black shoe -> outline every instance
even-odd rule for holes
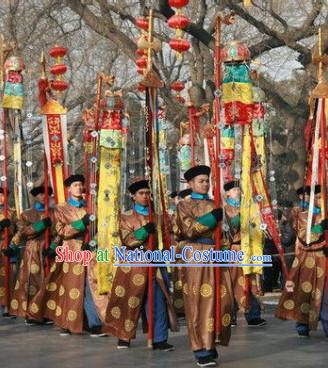
[[[251,320],[248,322],[248,326],[253,327],[260,327],[266,325],[266,320],[260,318],[258,319]]]
[[[311,335],[309,335],[309,331],[305,331],[307,330],[303,331],[298,331],[298,336],[301,338],[307,338]]]
[[[61,329],[60,334],[60,336],[67,336],[71,335],[71,332],[67,329]]]
[[[25,325],[30,326],[34,326],[39,324],[38,321],[31,319],[25,319]]]
[[[118,340],[117,349],[128,349],[130,346],[130,342],[128,341],[118,339],[120,340]]]
[[[211,351],[210,349],[211,355],[210,357],[213,359],[217,359],[218,358],[218,354],[216,349],[212,349]]]
[[[232,320],[231,323],[231,327],[236,327],[237,325],[237,320]]]
[[[48,319],[43,319],[42,323],[40,324],[47,325],[53,325],[54,323],[52,320]]]
[[[153,343],[153,350],[159,350],[167,352],[175,350],[174,346],[170,344],[169,344],[165,341],[157,343]]]
[[[103,337],[107,336],[107,334],[102,332],[101,327],[102,326],[96,326],[98,327],[94,327],[90,328],[90,337]]]
[[[16,316],[14,315],[9,314],[8,312],[4,312],[3,314],[2,312],[2,317],[5,318],[12,319],[16,319]]]
[[[199,358],[197,362],[197,365],[201,367],[212,367],[217,365],[217,362],[211,357],[205,357],[203,358]]]

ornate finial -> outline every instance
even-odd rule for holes
[[[322,30],[323,29],[319,28],[318,39],[318,52],[317,56],[313,55],[312,56],[312,60],[313,64],[317,64],[318,66],[317,76],[318,78],[318,84],[312,92],[311,94],[311,98],[315,98],[326,97],[328,96],[328,84],[325,80],[323,70],[323,65],[328,65],[328,55],[322,53]]]
[[[8,55],[9,52],[15,49],[17,45],[16,44],[15,42],[11,42],[7,44],[5,41],[4,35],[2,34],[0,34],[0,90],[2,90],[4,83],[4,66],[5,60]]]
[[[153,32],[153,10],[151,9],[149,11],[148,22],[148,26],[147,49],[147,68],[143,79],[141,82],[142,86],[149,87],[160,88],[164,87],[164,84],[160,77],[157,73],[152,67],[152,54],[153,50],[156,51],[156,48],[154,48],[154,41],[155,39],[152,34]]]
[[[104,82],[105,83],[110,87],[112,87],[115,81],[115,77],[112,75],[107,75],[103,73],[100,73],[100,75],[102,78]]]
[[[148,52],[148,58],[147,69],[150,70],[151,70],[152,66],[152,50],[151,46],[152,42],[153,22],[153,10],[151,9],[149,10],[148,27],[148,45],[149,43]]]
[[[44,80],[46,79],[46,63],[44,51],[42,50],[40,58],[41,72],[41,76],[40,78]]]

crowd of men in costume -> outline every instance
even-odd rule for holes
[[[45,217],[45,191],[52,195],[52,189],[41,186],[32,189],[31,194],[34,198],[33,207],[25,211],[16,219],[14,211],[10,210],[8,216],[1,215],[0,230],[3,235],[4,228],[10,228],[10,246],[2,250],[0,280],[1,299],[4,295],[4,260],[7,256],[10,261],[10,302],[8,306],[0,299],[4,317],[24,317],[26,325],[54,324],[60,328],[60,335],[67,336],[87,331],[93,338],[110,334],[118,338],[117,349],[128,349],[137,332],[138,321],[141,316],[146,329],[148,315],[147,268],[140,265],[117,267],[110,296],[98,295],[93,274],[94,260],[87,265],[77,262],[55,262],[56,248],[65,245],[71,250],[89,249],[84,240],[90,219],[83,196],[84,190],[84,176],[71,174],[64,182],[68,192],[67,202],[50,209],[49,216]],[[243,310],[248,326],[262,327],[267,323],[261,316],[260,294],[256,279],[250,279],[249,297],[245,299],[243,270],[239,267],[221,267],[221,323],[220,336],[215,335],[215,267],[200,267],[176,267],[170,276],[164,267],[155,268],[153,275],[153,349],[166,352],[175,349],[168,341],[168,330],[177,331],[176,313],[184,313],[190,346],[199,367],[216,366],[218,355],[216,348],[217,344],[228,345],[231,333],[231,327],[237,325],[237,310]],[[328,303],[325,283],[327,248],[324,248],[324,231],[328,229],[328,219],[322,219],[320,211],[321,187],[316,185],[311,244],[306,244],[306,229],[310,188],[306,187],[299,190],[300,203],[295,206],[285,221],[291,224],[296,238],[295,257],[276,312],[278,318],[295,320],[298,336],[308,337],[310,330],[316,329],[320,319],[323,326],[324,334],[328,337]],[[189,188],[179,193],[172,193],[171,197],[177,206],[171,217],[172,240],[178,252],[182,252],[184,246],[188,244],[190,252],[196,250],[203,251],[215,247],[215,229],[224,221],[230,226],[223,233],[221,249],[241,250],[240,221],[240,182],[232,181],[224,185],[224,206],[217,209],[209,196],[210,186],[210,168],[200,164],[185,172],[184,176]],[[153,221],[149,222],[149,205],[151,196],[148,179],[135,178],[129,187],[133,203],[131,210],[120,216],[120,233],[122,244],[132,249],[146,247],[150,234],[156,241],[159,218],[154,214]],[[18,270],[16,270],[18,251],[23,244],[23,251]],[[44,263],[47,258],[51,266],[49,273],[45,276]],[[50,235],[50,246],[45,250],[45,233]],[[3,194],[0,190],[0,206],[4,204]],[[171,285],[173,280],[174,287],[173,296]]]

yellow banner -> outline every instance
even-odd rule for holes
[[[263,234],[260,228],[261,221],[258,202],[257,204],[253,198],[251,179],[251,139],[248,125],[244,127],[243,142],[242,165],[241,186],[242,190],[241,205],[241,249],[244,253],[244,263],[254,263],[254,266],[243,267],[243,271],[246,276],[253,273],[262,274],[262,267],[256,265],[256,263],[263,263],[261,262],[250,262],[251,256],[259,256],[263,254]],[[263,188],[259,188],[259,193],[263,193]]]
[[[98,249],[108,250],[109,262],[98,262],[97,267],[97,272],[98,292],[102,294],[111,292],[112,283],[116,270],[114,266],[114,246],[121,246],[119,231],[120,202],[121,152],[121,148],[111,149],[113,148],[100,147],[99,189],[98,196],[98,212],[97,216],[98,220]]]
[[[62,164],[60,164],[55,166],[55,174],[56,186],[58,202],[59,204],[64,203],[65,203],[65,195],[64,184],[63,171]]]
[[[253,98],[252,85],[249,83],[243,83],[232,82],[228,83],[224,83],[223,86],[223,101],[224,103],[235,102],[241,102],[245,104],[252,104],[253,102]]]

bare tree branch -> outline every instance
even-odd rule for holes
[[[80,0],[66,0],[67,6],[80,16],[86,24],[99,34],[106,37],[112,41],[116,45],[122,49],[124,49],[125,54],[127,54],[131,60],[135,60],[135,54],[136,46],[134,42],[122,32],[110,25],[106,22],[101,17],[97,16],[87,7],[82,4]]]

